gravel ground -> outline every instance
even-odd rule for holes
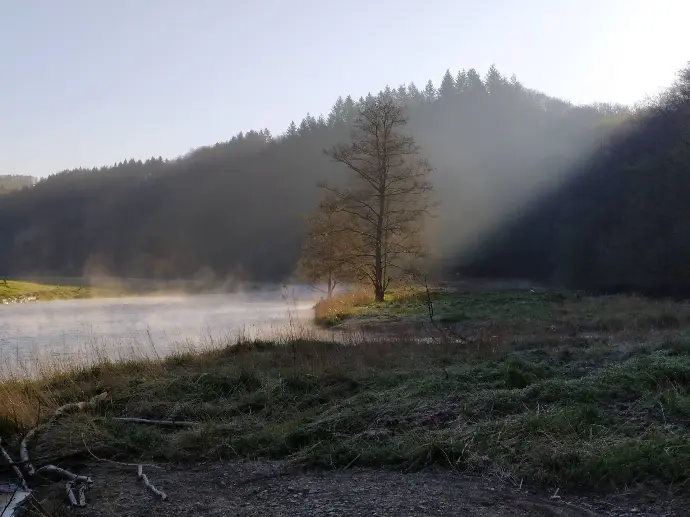
[[[560,492],[558,497],[508,486],[496,480],[459,475],[448,470],[436,469],[407,474],[386,470],[290,471],[282,463],[260,462],[231,462],[197,465],[186,468],[145,468],[151,483],[168,494],[166,502],[158,499],[136,480],[136,468],[102,463],[88,466],[80,472],[92,475],[95,483],[88,495],[88,507],[75,513],[84,516],[141,516],[164,515],[168,517],[199,515],[214,517],[257,516],[323,517],[330,516],[488,516],[500,517],[505,516],[610,516],[663,517],[690,515],[688,501],[667,499],[645,501],[638,496],[619,494],[605,498],[582,498]],[[40,492],[43,506],[53,515],[74,515],[65,505],[63,485],[47,485]]]

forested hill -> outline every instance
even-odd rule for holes
[[[36,179],[34,177],[27,175],[0,175],[0,195],[6,194],[12,191],[31,186],[35,183]]]
[[[292,123],[283,135],[273,137],[267,130],[242,132],[228,141],[199,149],[175,160],[126,161],[111,167],[63,171],[39,182],[35,187],[4,196],[0,201],[0,274],[82,275],[108,273],[117,276],[159,278],[242,275],[245,279],[282,280],[292,273],[299,254],[304,215],[315,207],[318,181],[337,177],[340,171],[323,153],[323,149],[348,138],[350,125],[362,101],[347,97],[337,99],[329,115],[316,118],[308,114],[299,124]],[[588,156],[629,113],[624,107],[605,105],[578,107],[522,86],[515,78],[508,80],[493,67],[482,77],[474,70],[445,75],[436,87],[431,81],[421,90],[413,84],[383,91],[409,105],[409,129],[436,170],[433,179],[440,204],[432,248],[437,257],[446,258],[475,249],[481,238],[520,210],[528,199],[556,188],[583,156]]]
[[[609,292],[630,291],[663,296],[688,296],[690,290],[690,66],[679,73],[678,81],[660,100],[639,113],[617,134],[583,163],[562,187],[541,199],[513,221],[502,225],[473,255],[458,256],[457,271],[470,275],[513,278],[527,278]]]

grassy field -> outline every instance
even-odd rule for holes
[[[328,301],[319,302],[315,308],[315,322],[323,327],[352,326],[390,328],[390,323],[407,323],[412,327],[435,325],[443,327],[469,330],[488,329],[515,334],[533,333],[570,334],[584,332],[601,332],[642,331],[672,329],[690,325],[690,304],[661,300],[652,300],[634,296],[590,296],[565,291],[543,290],[488,290],[476,289],[460,291],[445,289],[433,289],[428,293],[422,288],[402,288],[391,292],[383,303],[375,304],[368,292],[348,293]],[[433,322],[429,313],[430,306],[433,312]]]
[[[39,301],[59,300],[68,299],[81,299],[111,297],[124,295],[122,291],[114,288],[84,286],[68,285],[48,285],[29,282],[7,280],[7,283],[0,279],[0,304],[5,300],[12,301],[34,297]]]
[[[38,463],[68,458],[67,464],[93,454],[117,460],[189,462],[229,458],[287,458],[300,465],[333,468],[360,465],[412,470],[434,465],[511,480],[515,483],[590,491],[607,491],[638,486],[653,490],[689,491],[690,471],[690,308],[684,304],[620,297],[589,298],[565,293],[511,292],[434,293],[435,316],[453,337],[417,340],[391,335],[379,340],[363,336],[349,345],[300,339],[282,343],[244,342],[199,354],[182,354],[160,361],[107,363],[31,382],[18,379],[0,384],[0,437],[15,450],[23,432],[61,403],[85,400],[106,390],[110,399],[96,411],[67,415],[30,446]],[[359,305],[349,317],[384,322],[407,320],[423,322],[428,307],[419,293],[395,297],[381,306]],[[117,416],[196,421],[200,426],[182,429],[126,424],[113,420]]]

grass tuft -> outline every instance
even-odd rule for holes
[[[321,326],[328,327],[334,326],[357,313],[357,309],[373,301],[373,296],[370,290],[362,289],[358,290],[335,294],[330,300],[322,300],[317,303],[314,308],[314,319],[315,323]]]

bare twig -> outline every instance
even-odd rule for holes
[[[146,332],[147,334],[149,343],[158,361],[161,362],[162,360],[157,350],[151,334],[149,329],[147,328]],[[162,368],[165,369],[165,367]]]
[[[429,288],[426,276],[426,274],[424,278],[424,283],[426,295],[427,308],[430,322],[435,325],[434,315],[434,307]]]
[[[188,421],[164,420],[154,420],[141,418],[129,417],[114,417],[112,420],[127,423],[135,423],[151,425],[174,427],[192,427],[200,425],[200,422]]]
[[[427,276],[428,275],[424,274],[421,281],[425,289],[425,293],[426,297],[425,301],[427,306],[427,311],[430,323],[436,329],[440,336],[443,342],[447,342],[450,340],[449,337],[445,331],[438,323],[435,319],[435,310],[432,297],[430,288],[428,282]]]
[[[356,461],[362,455],[360,454],[359,454],[349,462],[345,468],[345,470],[349,469]]]
[[[94,454],[91,450],[86,443],[84,436],[82,434],[82,441],[86,450],[91,457],[98,461],[126,467],[137,467],[141,464],[137,463],[133,463],[121,462],[114,460],[100,457]],[[152,464],[143,464],[144,466],[157,469],[161,469],[162,467]]]
[[[142,481],[145,486],[153,493],[159,497],[163,500],[167,499],[167,495],[163,492],[159,490],[149,482],[147,476],[143,473],[143,469],[142,465],[138,465],[137,476],[138,480]]]

